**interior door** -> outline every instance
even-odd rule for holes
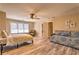
[[[50,35],[51,37],[51,35],[53,32],[53,22],[46,22],[42,24],[42,35],[44,38],[48,38]]]
[[[49,22],[48,25],[48,36],[52,36],[51,35],[53,32],[53,22]]]
[[[44,23],[42,25],[42,36],[45,37],[47,36],[47,26],[46,25],[48,24]]]

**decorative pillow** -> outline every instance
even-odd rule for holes
[[[71,32],[71,36],[74,37],[79,37],[79,32]]]
[[[6,38],[8,36],[5,30],[4,30],[0,32],[2,33],[1,34],[2,38]]]
[[[62,34],[60,35],[65,36],[70,36],[70,32],[65,31],[60,33]]]
[[[61,35],[61,31],[57,30],[56,30],[54,34],[57,35]]]

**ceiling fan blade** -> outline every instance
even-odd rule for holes
[[[41,19],[39,18],[33,18],[36,19]]]
[[[33,9],[31,13],[34,13],[35,14],[39,12],[41,10],[36,8],[34,9]]]
[[[30,16],[31,19],[33,19],[35,14],[33,13],[31,13]]]

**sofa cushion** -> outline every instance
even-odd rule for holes
[[[70,45],[73,47],[78,48],[79,48],[79,38],[72,38],[71,41]]]
[[[68,31],[60,30],[56,30],[55,33],[57,35],[66,36],[70,36],[70,32]]]
[[[65,32],[61,32],[61,36],[70,36],[70,32],[64,31]]]
[[[79,32],[71,32],[71,36],[74,37],[79,37]]]

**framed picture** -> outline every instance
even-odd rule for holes
[[[75,28],[76,26],[76,22],[73,21],[68,19],[69,20],[66,20],[65,24],[67,27],[68,28]]]
[[[71,29],[72,28],[75,28],[76,26],[76,22],[72,21],[70,24]]]

